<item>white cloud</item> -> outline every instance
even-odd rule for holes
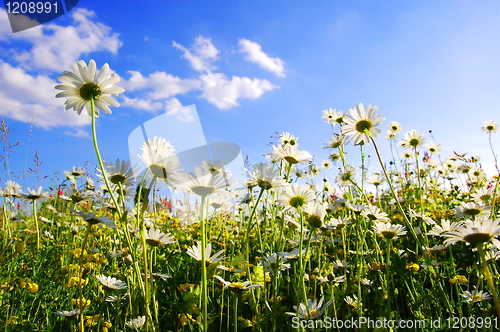
[[[183,106],[181,102],[176,98],[170,98],[166,103],[165,109],[167,113],[170,117],[175,115],[178,120],[184,122],[191,122],[195,119],[193,115],[192,116],[191,108],[187,108]]]
[[[96,18],[95,12],[80,8],[72,11],[70,15],[73,20],[73,25],[65,27],[58,25],[54,23],[42,25],[39,31],[43,31],[43,34],[29,33],[21,35],[22,32],[12,34],[14,38],[21,38],[28,39],[34,44],[30,50],[14,54],[13,58],[17,61],[22,64],[24,68],[32,69],[49,69],[57,72],[68,68],[79,60],[82,54],[99,51],[107,51],[115,55],[122,44],[117,33],[113,33],[111,28],[101,23],[92,21]]]
[[[264,92],[273,90],[279,87],[266,80],[261,80],[255,78],[251,79],[247,77],[239,77],[233,76],[230,81],[223,73],[208,73],[199,77],[203,83],[202,89],[203,91],[202,97],[219,108],[224,109],[228,109],[232,107],[238,106],[238,99],[244,98],[253,99],[259,98]]]
[[[245,60],[255,63],[264,69],[272,72],[281,77],[285,77],[285,73],[284,62],[279,58],[272,58],[262,51],[261,45],[255,42],[245,39],[239,39],[240,52],[246,53]]]
[[[58,92],[53,88],[57,83],[48,77],[43,75],[33,76],[27,73],[23,69],[14,67],[0,60],[0,115],[8,117],[22,122],[29,123],[32,121],[34,113],[34,125],[40,127],[47,129],[59,126],[68,126],[72,127],[85,125],[90,123],[90,117],[84,115],[78,116],[73,110],[64,111],[64,99],[56,99],[54,95]]]
[[[151,74],[147,77],[144,77],[139,71],[131,71],[127,72],[131,75],[130,79],[120,81],[120,86],[124,87],[127,91],[148,90],[154,90],[147,93],[147,97],[154,100],[170,98],[176,95],[186,93],[191,90],[200,88],[200,82],[195,79],[183,79],[164,72],[156,72]]]
[[[216,68],[212,63],[213,61],[217,60],[218,49],[213,45],[210,38],[206,38],[202,36],[196,38],[195,42],[190,50],[187,48],[173,41],[173,46],[178,49],[184,52],[183,57],[187,59],[191,64],[192,67],[197,71],[210,71]]]
[[[73,131],[68,130],[64,131],[64,134],[70,136],[85,138],[90,138],[90,133],[87,131],[83,129],[79,128],[73,128]]]
[[[177,110],[183,107],[182,103],[176,98],[172,98],[168,100],[167,100],[165,104],[165,111],[168,113],[174,114],[178,111]]]
[[[121,97],[123,98],[120,103],[122,107],[130,107],[136,109],[142,110],[155,113],[163,108],[163,103],[157,101],[153,101],[148,98],[129,98],[125,96]]]

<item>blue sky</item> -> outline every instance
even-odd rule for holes
[[[12,34],[4,7],[0,9],[0,114],[11,130],[10,142],[21,141],[10,157],[10,169],[17,175],[34,166],[32,161],[36,150],[43,162],[39,174],[49,176],[39,184],[49,186],[56,173],[83,165],[86,161],[95,166],[95,157],[90,136],[90,117],[63,110],[64,99],[55,99],[56,77],[77,61],[95,59],[99,68],[106,62],[122,79],[118,85],[128,90],[117,98],[122,106],[99,118],[97,132],[103,158],[111,161],[129,158],[128,135],[143,123],[166,112],[178,124],[196,121],[196,115],[177,109],[194,104],[207,142],[229,142],[237,144],[252,162],[263,161],[275,132],[290,132],[299,138],[299,148],[310,152],[318,163],[327,158],[328,152],[322,148],[331,136],[331,127],[321,119],[322,111],[328,108],[347,111],[358,103],[377,105],[384,120],[381,127],[385,133],[389,121],[400,121],[404,132],[414,129],[427,133],[432,130],[436,141],[442,145],[442,160],[455,152],[479,155],[486,171],[493,171],[493,158],[488,145],[487,135],[480,130],[483,122],[494,119],[499,121],[500,78],[500,1],[126,1],[101,1],[81,0],[76,8],[59,18],[41,26]],[[382,136],[378,140],[385,159],[389,160],[389,143]],[[359,148],[349,147],[347,158],[354,163],[358,162]],[[35,175],[28,175],[15,181],[30,186],[36,185]],[[195,143],[197,133],[183,130],[183,141]],[[493,136],[493,146],[500,150],[499,133]],[[8,180],[3,166],[0,170],[1,182]],[[168,139],[180,136],[171,130],[164,135]],[[372,157],[369,165],[376,169],[376,160]],[[374,155],[371,145],[366,154]]]

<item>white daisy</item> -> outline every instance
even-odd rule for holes
[[[372,205],[369,205],[365,207],[361,213],[361,214],[370,220],[375,221],[381,222],[385,223],[391,221],[388,217],[387,213],[383,212],[381,209],[377,207]]]
[[[343,123],[343,119],[346,113],[342,111],[338,111],[334,109],[329,108],[329,109],[323,111],[322,117],[325,121],[326,122],[331,124],[334,126],[337,124],[341,124]]]
[[[269,154],[274,162],[277,162],[282,160],[286,160],[290,164],[304,163],[308,163],[312,161],[312,156],[306,151],[298,150],[297,145],[285,144],[287,145],[283,145],[273,146],[273,152],[269,153]]]
[[[297,140],[298,142],[298,137],[296,137],[292,135],[288,132],[283,132],[280,136],[279,138],[282,145],[286,145],[288,144],[294,146],[294,145],[298,145]]]
[[[273,169],[273,167],[264,163],[257,163],[252,166],[254,171],[251,173],[246,169],[245,169],[252,179],[252,182],[259,187],[264,190],[279,189],[286,185],[286,181],[280,176],[278,171]]]
[[[469,218],[473,217],[478,218],[486,218],[490,215],[491,211],[491,207],[478,204],[472,202],[466,203],[467,202],[462,202],[461,206],[454,208],[455,214],[458,218],[462,217]]]
[[[209,172],[205,171],[198,167],[195,168],[195,173],[190,173],[186,174],[182,173],[178,173],[175,177],[175,182],[177,189],[193,193],[200,196],[208,196],[215,193],[228,196],[230,194],[226,189],[232,185],[232,180],[228,180],[222,173],[215,175]]]
[[[434,226],[431,231],[428,232],[427,235],[440,236],[444,236],[445,233],[452,233],[462,227],[462,226],[464,222],[463,221],[455,222],[452,223],[448,220],[443,220],[445,219],[441,220],[441,225],[434,225]]]
[[[324,298],[325,297],[321,297],[319,301],[316,299],[313,300],[309,299],[307,305],[303,303],[300,303],[299,308],[299,317],[302,319],[311,320],[318,319],[324,312],[333,302],[333,300],[328,301],[327,303],[323,304]],[[285,314],[293,316],[297,316],[297,312],[288,312]],[[297,306],[293,306],[294,310],[297,311]]]
[[[220,261],[224,259],[224,257],[221,257],[225,251],[221,250],[212,256],[209,255],[211,255],[212,247],[211,243],[208,243],[205,249],[205,259],[208,264],[209,264]],[[197,240],[197,244],[192,246],[187,249],[187,254],[193,258],[198,261],[202,261],[202,253],[201,242]]]
[[[311,227],[316,228],[320,228],[326,215],[326,207],[325,205],[315,201],[313,201],[304,205],[302,211],[304,212],[306,221]]]
[[[493,133],[497,132],[500,127],[500,124],[498,123],[494,120],[490,120],[483,123],[483,127],[481,129],[486,132],[489,133]]]
[[[395,121],[391,121],[388,125],[389,131],[396,135],[397,134],[402,131],[402,127],[401,124]]]
[[[307,203],[312,201],[315,198],[314,191],[311,190],[309,186],[305,185],[300,185],[295,183],[295,184],[287,186],[281,194],[279,199],[279,203],[285,207],[285,211],[298,208],[303,206]]]
[[[491,220],[489,219],[467,221],[459,228],[453,231],[444,233],[441,236],[448,238],[444,242],[445,245],[455,244],[456,243],[462,241],[475,245],[492,242],[491,243],[495,246],[500,249],[500,241],[496,237],[500,236],[500,220]]]
[[[169,185],[172,185],[172,177],[180,171],[182,170],[177,168],[181,165],[172,145],[165,138],[155,137],[147,140],[140,149],[144,152],[139,157],[149,169],[153,176],[164,181]]]
[[[99,276],[95,276],[95,277],[102,285],[105,289],[110,290],[115,290],[126,289],[127,285],[123,282],[113,277],[109,277],[102,275],[97,275]]]
[[[381,222],[375,221],[373,228],[373,231],[379,234],[388,240],[398,236],[402,236],[406,234],[406,229],[403,225],[391,224],[390,222],[384,223],[386,222]]]
[[[336,135],[332,137],[331,137],[329,142],[326,142],[325,145],[324,149],[332,148],[336,149],[340,147],[344,144],[345,136],[341,135]]]
[[[411,147],[416,148],[422,146],[425,140],[425,135],[420,132],[413,129],[405,134],[404,138],[400,140],[399,144],[403,147]]]
[[[427,150],[430,154],[437,153],[441,150],[441,145],[437,143],[433,142],[430,142],[425,145],[426,150]]]
[[[27,188],[28,192],[28,194],[22,194],[22,199],[30,201],[41,200],[41,201],[46,200],[49,198],[49,194],[46,192],[42,192],[42,188],[41,186],[36,190],[29,188]]]
[[[95,115],[98,116],[98,110],[108,114],[112,114],[109,106],[118,107],[119,103],[115,101],[112,97],[124,92],[123,88],[113,86],[120,80],[119,76],[114,73],[110,74],[110,69],[107,63],[97,72],[96,69],[96,64],[94,60],[90,60],[88,67],[84,60],[79,60],[72,68],[73,72],[66,71],[56,79],[63,84],[56,85],[55,89],[64,91],[58,93],[55,97],[70,97],[65,102],[65,110],[72,108],[80,115],[83,109],[91,116],[91,99],[94,100],[96,108]]]
[[[342,134],[348,136],[352,135],[350,140],[355,144],[359,144],[362,142],[367,146],[370,142],[370,136],[365,132],[367,131],[374,137],[378,137],[382,129],[376,128],[385,118],[379,118],[380,114],[375,114],[379,107],[368,105],[365,111],[363,104],[354,105],[354,109],[350,109],[350,115],[345,115],[344,120],[345,124],[342,128]]]
[[[132,185],[134,182],[134,173],[137,173],[137,167],[131,165],[131,162],[123,160],[116,159],[116,161],[113,165],[113,162],[104,162],[106,172],[109,179],[113,184]],[[97,175],[102,176],[102,173]]]
[[[264,286],[261,284],[254,284],[252,285],[250,281],[242,282],[231,282],[225,281],[222,277],[218,276],[214,277],[221,282],[224,286],[230,288],[232,291],[239,292],[245,291],[254,288]]]
[[[492,296],[486,292],[480,291],[476,291],[472,292],[466,291],[461,295],[465,300],[467,302],[478,302],[492,299]]]
[[[164,245],[174,243],[176,242],[175,237],[169,234],[165,234],[158,230],[153,228],[150,228],[145,238],[145,240],[149,245],[154,246]]]
[[[145,324],[146,318],[145,316],[140,316],[138,317],[127,322],[126,321],[126,326],[132,329],[138,329],[142,327]]]

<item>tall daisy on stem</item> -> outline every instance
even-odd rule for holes
[[[351,140],[355,145],[362,141],[368,145],[370,141],[373,142],[378,159],[397,205],[406,222],[407,226],[414,238],[420,248],[424,249],[419,240],[414,229],[404,211],[400,203],[394,187],[385,167],[376,143],[374,137],[378,137],[381,130],[376,127],[385,119],[379,117],[379,114],[375,114],[379,107],[369,105],[366,111],[362,104],[350,110],[351,114],[344,117],[344,121],[348,124],[343,126],[342,133],[346,135],[352,135]]]
[[[500,248],[500,240],[496,238],[500,236],[500,220],[483,219],[475,220],[466,222],[459,228],[455,230],[443,233],[441,236],[448,238],[443,242],[447,245],[453,244],[461,241],[469,243],[471,245],[476,246],[481,260],[483,274],[487,281],[492,294],[498,317],[500,318],[500,303],[496,291],[495,285],[488,264],[485,254],[485,245],[491,242],[495,247]]]
[[[483,123],[483,127],[481,129],[486,132],[488,133],[488,137],[490,148],[492,152],[495,162],[495,166],[498,174],[499,173],[500,173],[498,166],[497,158],[492,146],[491,139],[491,134],[497,132],[500,127],[500,124],[498,123],[494,120],[490,120]]]
[[[422,146],[425,140],[425,135],[422,133],[413,129],[405,134],[404,138],[398,143],[404,148],[412,147],[414,150],[416,165],[416,174],[419,188],[418,195],[419,201],[422,196],[421,190],[422,190],[421,182],[420,177],[420,173],[418,153],[418,148]],[[423,210],[421,204],[421,210]]]
[[[87,114],[91,116],[93,142],[100,169],[102,174],[108,191],[111,195],[114,204],[121,215],[121,211],[114,193],[111,188],[99,150],[97,141],[95,120],[99,115],[99,111],[108,114],[112,113],[109,106],[118,107],[119,103],[112,98],[124,92],[123,88],[113,86],[120,80],[119,76],[114,73],[110,73],[110,66],[106,63],[97,72],[95,60],[91,59],[88,65],[82,60],[78,61],[75,65],[72,65],[72,72],[66,70],[56,79],[63,84],[56,85],[55,89],[64,91],[58,93],[55,97],[69,97],[65,102],[65,110],[72,109],[80,115],[85,108]]]
[[[93,143],[99,166],[105,182],[107,189],[111,196],[114,204],[121,216],[121,210],[114,193],[111,188],[98,146],[96,132],[96,123],[95,119],[99,116],[99,111],[104,113],[111,114],[110,106],[118,107],[119,103],[115,101],[112,97],[124,92],[123,88],[114,86],[119,80],[119,76],[114,73],[110,73],[110,69],[107,63],[97,72],[95,60],[90,60],[88,66],[82,59],[72,66],[72,72],[66,70],[58,77],[58,81],[63,83],[55,86],[55,89],[63,91],[57,94],[56,97],[69,97],[65,102],[65,110],[72,109],[80,115],[84,108],[87,114],[91,116]],[[82,247],[81,258],[83,253],[90,229],[91,223],[89,223]],[[84,332],[83,315],[83,310],[81,310],[79,328],[80,332]],[[82,299],[81,285],[80,287],[80,299]],[[82,262],[80,257],[80,267]]]
[[[201,235],[201,263],[201,269],[202,275],[201,279],[202,293],[201,300],[202,314],[202,332],[208,331],[208,291],[207,268],[206,262],[209,257],[211,248],[207,251],[206,224],[206,218],[207,200],[209,196],[215,193],[223,195],[227,195],[229,191],[226,191],[232,183],[232,181],[228,181],[222,173],[214,175],[210,172],[197,167],[195,170],[195,174],[191,173],[188,174],[180,173],[176,175],[176,185],[178,189],[197,195],[201,197],[200,227]]]

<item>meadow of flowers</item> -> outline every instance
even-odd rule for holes
[[[498,300],[500,241],[498,174],[488,178],[476,158],[456,155],[444,159],[439,153],[441,147],[416,129],[403,134],[398,122],[390,122],[385,137],[391,144],[392,160],[382,160],[377,146],[383,121],[376,106],[358,104],[348,112],[326,109],[321,116],[333,130],[325,145],[331,159],[315,163],[307,152],[299,149],[298,138],[284,132],[268,154],[270,162],[247,164],[248,179],[238,184],[218,160],[205,160],[194,173],[183,173],[174,146],[160,136],[144,142],[140,159],[146,167],[142,173],[132,163],[100,155],[95,124],[100,113],[112,114],[110,107],[120,106],[113,98],[124,92],[106,63],[99,71],[92,59],[88,64],[80,61],[60,76],[57,97],[66,97],[65,108],[92,118],[92,135],[98,168],[95,173],[83,165],[73,167],[58,184],[47,188],[24,188],[11,179],[5,182],[1,191],[3,199],[0,233],[0,318],[2,331],[311,331],[345,331],[342,322],[364,319],[383,321],[418,320],[424,324],[409,330],[434,331],[462,330],[495,331],[500,325],[500,304]],[[158,195],[156,184],[164,183],[174,192],[186,195],[183,202]],[[347,164],[345,147],[354,144],[361,154],[361,165]],[[370,174],[364,164],[367,150],[378,157],[380,171]],[[357,325],[355,331],[398,330],[397,326]],[[494,120],[484,123],[485,141],[500,127]],[[8,151],[15,146],[8,143],[8,126],[2,121],[2,139]],[[331,183],[326,174],[336,174]],[[431,324],[439,318],[440,325]]]

